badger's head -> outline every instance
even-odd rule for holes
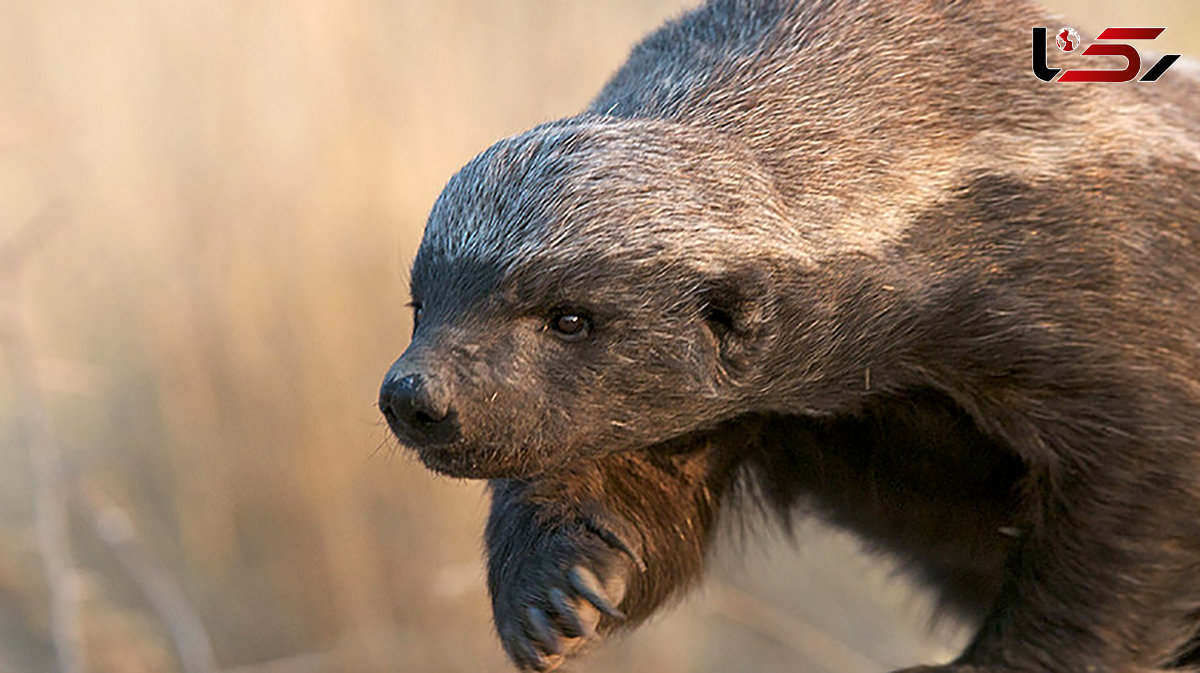
[[[774,186],[747,150],[711,132],[675,124],[590,117],[552,123],[498,143],[474,159],[452,178],[432,209],[410,276],[415,329],[410,346],[385,375],[379,405],[400,441],[415,449],[428,467],[455,476],[485,478],[530,476],[582,457],[643,448],[708,428],[748,409],[749,395],[765,364],[756,356],[774,336],[771,329],[773,269],[796,263],[803,244],[789,239]]]

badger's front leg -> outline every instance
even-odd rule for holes
[[[638,623],[654,611],[667,597],[687,586],[702,570],[710,531],[717,517],[722,492],[731,479],[732,467],[723,465],[706,441],[687,450],[622,454],[581,462],[531,480],[492,480],[492,506],[486,532],[490,591],[496,628],[506,651],[520,669],[550,670],[614,627]]]
[[[602,503],[570,495],[571,482],[498,480],[491,483],[493,502],[486,533],[489,583],[496,629],[506,652],[520,669],[550,670],[596,637],[598,625],[605,630],[627,618],[617,606],[622,604],[632,577],[642,559],[640,535],[628,522],[615,518]],[[568,499],[555,502],[556,492]]]

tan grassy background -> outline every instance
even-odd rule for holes
[[[479,560],[484,501],[479,485],[435,478],[394,448],[373,407],[378,381],[409,335],[405,272],[430,204],[451,172],[493,140],[582,107],[639,36],[692,2],[680,0],[273,0],[0,1],[0,252],[0,286],[0,335],[7,360],[0,367],[0,673],[54,671],[53,640],[80,656],[75,670],[102,673],[236,670],[240,673],[507,671],[491,631]],[[844,536],[806,526],[792,545],[769,533],[726,547],[704,592],[633,636],[600,650],[580,671],[870,671],[949,655],[965,636],[952,622],[930,631],[931,607]],[[1159,49],[1200,53],[1200,13],[1189,0],[1129,3],[1053,2],[1091,30],[1110,25],[1168,25]],[[44,512],[65,511],[67,528],[35,524],[38,495]]]

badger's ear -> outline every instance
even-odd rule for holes
[[[754,360],[767,333],[770,321],[773,292],[769,273],[759,268],[746,266],[733,269],[729,269],[708,277],[702,284],[700,295],[700,314],[713,340],[723,366],[731,374],[744,372]]]

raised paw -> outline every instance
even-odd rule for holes
[[[504,648],[521,670],[549,671],[558,667],[568,658],[598,639],[606,625],[614,625],[626,619],[619,606],[623,598],[631,569],[640,564],[627,551],[614,549],[604,540],[593,537],[590,544],[581,544],[579,540],[560,540],[541,549],[540,553],[505,560],[505,567],[498,570],[503,576],[494,588],[493,607],[497,630]]]

